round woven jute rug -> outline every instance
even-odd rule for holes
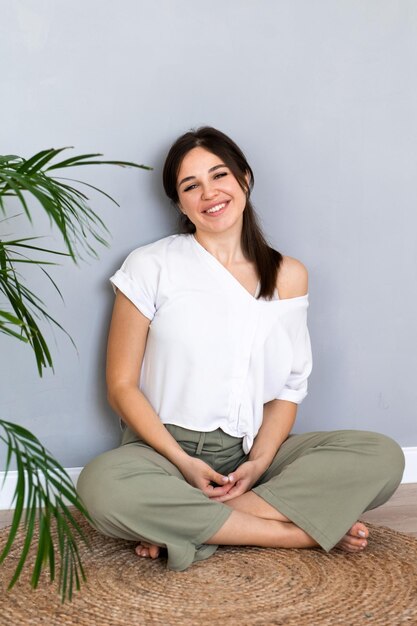
[[[368,550],[356,555],[335,550],[328,554],[319,549],[309,550],[292,550],[222,547],[208,560],[194,564],[185,572],[167,571],[165,558],[154,560],[137,558],[131,542],[106,538],[96,532],[83,520],[82,525],[90,541],[90,549],[82,546],[80,550],[88,581],[74,597],[73,601],[62,604],[55,584],[48,583],[46,577],[37,590],[30,589],[29,583],[31,572],[30,561],[17,585],[10,591],[5,591],[22,549],[22,532],[18,537],[11,554],[0,568],[0,624],[10,626],[46,625],[51,626],[76,626],[197,625],[211,624],[234,625],[328,626],[339,624],[344,626],[417,624],[417,539],[385,528],[369,525],[371,535]],[[0,547],[4,544],[8,531],[4,528],[0,533]]]

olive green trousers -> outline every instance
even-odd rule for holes
[[[253,491],[311,536],[324,550],[329,551],[338,542],[364,511],[380,506],[390,498],[400,483],[404,468],[404,457],[401,449],[391,438],[367,431],[343,430],[292,435],[282,444],[270,466],[255,485]],[[211,500],[200,491],[187,483],[177,467],[142,441],[130,430],[126,429],[120,447],[102,454],[89,463],[80,474],[77,489],[98,530],[108,536],[135,541],[145,540],[166,548],[168,553],[168,568],[183,571],[193,562],[207,558],[215,552],[218,546],[205,544],[223,525],[233,510],[227,504]],[[220,473],[228,475],[247,459],[242,449],[242,440],[226,434],[221,430],[202,433],[171,425],[165,426],[188,454],[199,457]]]

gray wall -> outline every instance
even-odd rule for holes
[[[117,444],[118,421],[106,404],[103,380],[105,341],[113,297],[107,280],[131,249],[173,232],[174,218],[161,190],[161,163],[171,140],[190,127],[207,123],[225,130],[242,146],[254,168],[256,181],[254,199],[271,242],[283,252],[299,258],[310,268],[310,324],[315,360],[309,395],[299,411],[298,430],[352,428],[374,429],[392,435],[404,446],[417,445],[416,267],[417,5],[413,0],[231,0],[207,3],[196,0],[89,0],[17,0],[3,4],[0,40],[1,76],[1,152],[27,156],[44,147],[75,146],[77,152],[100,151],[110,158],[132,159],[155,166],[154,173],[105,167],[78,173],[118,198],[120,209],[94,196],[92,202],[112,232],[111,248],[100,250],[100,261],[90,260],[77,267],[68,262],[52,270],[64,293],[64,305],[38,272],[28,276],[76,342],[78,355],[63,334],[55,332],[55,371],[39,381],[30,350],[0,335],[0,415],[32,429],[66,467],[83,465],[95,454]],[[0,223],[0,235],[32,232],[22,219]],[[39,216],[34,232],[48,234],[49,224]]]

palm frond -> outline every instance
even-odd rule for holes
[[[57,162],[53,162],[66,148],[42,150],[28,159],[13,155],[0,156],[0,209],[7,218],[5,199],[13,195],[19,202],[24,214],[32,222],[33,207],[28,201],[29,196],[36,199],[60,234],[65,247],[65,253],[34,245],[31,238],[0,240],[0,290],[9,306],[5,311],[0,302],[0,332],[29,344],[35,356],[37,368],[41,376],[45,367],[53,367],[52,359],[47,343],[38,323],[42,319],[63,330],[59,323],[48,314],[41,300],[29,288],[25,287],[23,279],[16,269],[16,264],[27,264],[38,265],[60,294],[58,287],[44,267],[54,262],[47,259],[34,258],[33,254],[39,252],[55,256],[70,256],[75,263],[85,251],[89,256],[97,256],[94,242],[107,246],[108,230],[100,217],[89,205],[89,197],[70,182],[90,188],[117,204],[109,194],[90,184],[63,178],[54,178],[50,171],[57,170],[63,171],[76,166],[108,164],[146,169],[153,169],[133,162],[100,160],[101,154],[93,153],[78,155]]]
[[[153,168],[131,162],[100,160],[101,154],[87,154],[74,156],[60,161],[54,161],[66,148],[41,150],[29,159],[14,155],[0,155],[0,212],[4,217],[1,222],[15,218],[17,214],[7,215],[7,200],[12,197],[18,203],[24,216],[31,222],[36,204],[46,213],[52,226],[58,229],[64,245],[63,252],[39,246],[34,237],[0,239],[0,296],[5,298],[6,306],[0,300],[0,332],[26,343],[32,348],[40,377],[44,368],[53,366],[51,354],[39,323],[46,322],[59,328],[69,336],[59,323],[51,317],[39,296],[26,285],[18,269],[26,264],[36,265],[52,283],[58,294],[62,297],[58,286],[47,271],[46,266],[54,264],[57,257],[70,256],[75,263],[84,253],[96,256],[95,244],[107,245],[108,231],[98,214],[91,208],[86,191],[91,189],[117,204],[109,194],[90,184],[64,177],[54,177],[55,170],[61,172],[71,167],[108,164],[149,170]],[[79,589],[85,578],[77,543],[80,539],[86,541],[82,530],[68,505],[74,506],[83,516],[90,518],[87,511],[80,500],[70,479],[62,467],[47,451],[34,435],[22,427],[0,419],[0,440],[6,444],[7,453],[5,477],[14,458],[17,469],[17,480],[13,500],[15,507],[7,541],[0,556],[0,565],[9,554],[19,528],[23,527],[24,539],[21,553],[9,587],[16,583],[26,563],[30,548],[37,536],[36,554],[31,581],[33,588],[38,585],[42,571],[47,567],[52,581],[59,569],[59,587],[63,601],[67,598],[71,599],[74,588]],[[83,185],[82,191],[76,185]]]
[[[80,589],[81,581],[86,581],[76,542],[79,540],[88,543],[81,527],[70,511],[68,504],[74,507],[89,520],[89,514],[79,499],[71,480],[63,468],[47,451],[35,436],[23,427],[0,419],[0,439],[7,444],[8,454],[5,477],[9,470],[11,459],[15,457],[17,469],[17,481],[13,499],[15,506],[12,522],[6,543],[0,556],[0,565],[9,554],[25,511],[24,528],[25,534],[21,554],[8,588],[13,588],[22,571],[35,536],[36,522],[38,522],[36,553],[31,582],[32,587],[37,588],[42,571],[47,567],[51,581],[55,580],[56,574],[55,554],[59,554],[59,583],[62,600],[72,599],[73,589]]]
[[[153,168],[132,162],[99,159],[102,155],[98,153],[79,155],[54,163],[53,159],[68,148],[42,150],[27,160],[13,155],[0,157],[0,209],[5,214],[4,196],[15,196],[19,201],[22,208],[28,219],[32,222],[32,211],[26,199],[26,194],[35,198],[61,234],[68,254],[76,261],[84,249],[89,254],[96,254],[94,247],[89,242],[90,237],[101,244],[106,244],[107,230],[102,220],[90,206],[88,197],[77,188],[65,183],[50,174],[55,170],[62,170],[77,166],[96,165],[114,165],[149,170]],[[117,204],[110,195],[98,188],[80,181],[71,181],[90,187]]]
[[[48,250],[29,244],[35,238],[23,238],[6,241],[0,241],[0,294],[3,294],[10,307],[10,311],[0,310],[0,332],[7,334],[29,344],[33,351],[40,377],[45,367],[53,367],[52,358],[44,335],[37,321],[44,320],[63,331],[74,345],[73,340],[63,328],[46,310],[42,301],[35,293],[25,286],[15,267],[16,263],[35,263],[44,273],[54,286],[61,298],[63,296],[55,282],[43,266],[52,263],[48,261],[28,259],[20,250],[46,252],[59,255],[65,254],[56,251]]]

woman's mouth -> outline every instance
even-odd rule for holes
[[[204,211],[202,212],[210,216],[215,216],[219,215],[224,212],[225,209],[228,203],[229,202],[223,202],[215,205]]]

